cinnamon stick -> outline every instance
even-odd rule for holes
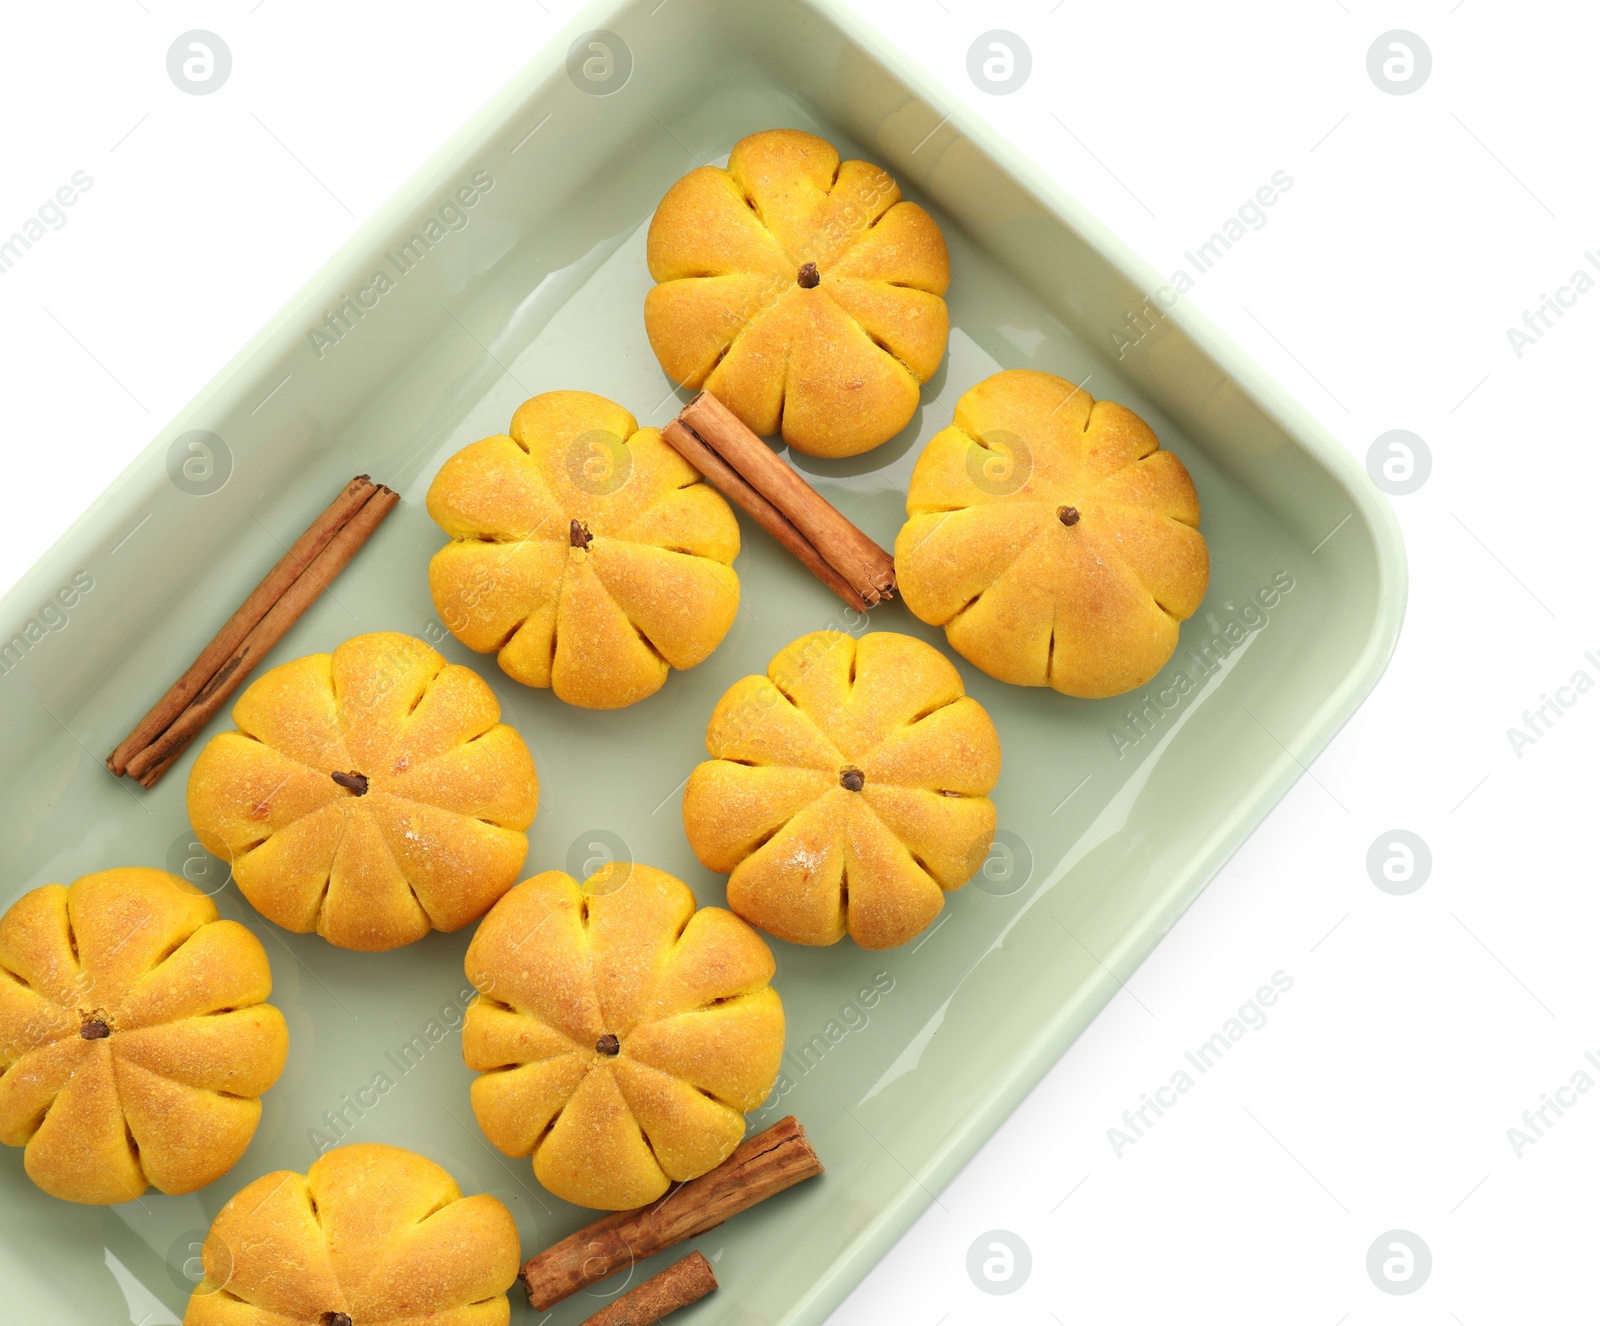
[[[648,1326],[706,1296],[718,1287],[712,1267],[699,1251],[695,1251],[622,1296],[599,1312],[587,1318],[583,1326]]]
[[[743,1142],[723,1164],[671,1191],[656,1205],[604,1216],[529,1260],[520,1275],[532,1306],[541,1313],[567,1297],[674,1244],[699,1235],[765,1199],[822,1172],[823,1167],[794,1116],[786,1117],[765,1131]]]
[[[331,540],[379,488],[367,475],[357,476],[295,542],[183,674],[106,760],[108,769],[119,777],[126,771],[128,762],[170,726],[280,597]]]
[[[163,732],[125,762],[125,771],[147,788],[154,786],[261,660],[341,572],[400,499],[396,492],[377,484],[367,498],[286,588]]]
[[[662,436],[711,482],[751,515],[852,606],[862,611],[894,595],[895,585],[893,558],[826,501],[796,470],[774,452],[715,396],[702,390],[663,431]],[[819,562],[833,574],[818,569]]]
[[[823,558],[806,538],[784,515],[744,479],[698,436],[678,419],[663,428],[662,436],[710,482],[749,514],[803,563],[820,580],[858,611],[866,611],[868,605],[863,597]]]

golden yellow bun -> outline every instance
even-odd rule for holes
[[[896,579],[907,606],[923,621],[944,627],[950,646],[983,671],[1003,681],[1094,699],[1120,694],[1152,680],[1176,650],[1180,623],[1197,611],[1207,589],[1209,562],[1196,491],[1187,470],[1138,416],[1118,404],[1094,399],[1065,379],[1032,370],[1009,370],[991,376],[962,395],[951,425],[931,439],[914,468],[907,499],[908,520],[895,542]]]
[[[271,991],[270,967],[260,942],[237,922],[219,919],[215,904],[186,881],[158,870],[121,867],[84,876],[67,888],[53,883],[24,894],[0,919],[0,1142],[24,1148],[24,1169],[37,1185],[54,1196],[85,1204],[130,1202],[152,1185],[171,1195],[192,1192],[226,1173],[245,1151],[261,1117],[260,1095],[276,1081],[285,1063],[288,1041],[285,1019],[265,1001]]]
[[[650,866],[614,862],[579,884],[562,872],[540,874],[509,892],[482,922],[467,952],[466,974],[480,993],[467,1010],[462,1047],[467,1066],[481,1073],[471,1088],[473,1110],[488,1139],[509,1156],[530,1156],[536,1178],[557,1197],[598,1209],[630,1209],[654,1201],[673,1183],[699,1176],[727,1159],[745,1133],[745,1113],[761,1104],[775,1082],[785,1039],[781,1000],[769,983],[776,968],[770,950],[755,932],[723,908],[696,909],[693,894],[680,880]]]
[[[678,384],[710,390],[759,435],[781,433],[787,445],[811,455],[842,458],[872,449],[905,428],[918,404],[921,385],[938,369],[947,345],[949,260],[942,232],[926,211],[901,197],[898,185],[883,169],[862,161],[842,161],[832,145],[803,131],[775,130],[750,135],[734,147],[727,168],[701,166],[678,181],[662,199],[648,231],[648,265],[655,285],[644,304],[647,335],[664,371]]]
[[[318,933],[338,947],[375,952],[409,944],[434,929],[452,931],[477,918],[514,883],[527,854],[526,831],[538,810],[538,779],[523,738],[499,721],[499,705],[489,686],[468,668],[450,664],[426,643],[401,634],[384,632],[352,637],[330,654],[309,655],[269,670],[242,693],[231,714],[237,729],[210,740],[193,767],[187,790],[188,814],[204,848],[230,862],[241,892],[262,915],[290,931]]]
[[[509,434],[487,438],[458,452],[443,465],[426,495],[429,514],[452,538],[429,564],[431,596],[444,624],[468,649],[495,653],[506,674],[528,686],[551,688],[565,703],[598,710],[624,707],[659,691],[671,668],[687,669],[703,661],[724,638],[737,612],[740,585],[731,565],[739,550],[738,524],[726,502],[653,428],[641,429],[623,407],[588,392],[560,391],[531,398],[516,411]]]
[[[236,1193],[218,1213],[201,1247],[203,1278],[189,1299],[183,1326],[325,1326],[340,1313],[355,1326],[506,1326],[511,1316],[506,1292],[517,1276],[520,1258],[518,1232],[507,1207],[490,1195],[465,1196],[447,1171],[422,1156],[388,1145],[358,1144],[327,1151],[304,1175],[287,1170],[267,1174]]]
[[[689,843],[706,868],[729,874],[727,898],[734,912],[776,937],[807,945],[831,945],[847,933],[865,949],[900,946],[924,929],[943,908],[944,892],[962,886],[986,858],[997,823],[990,797],[1001,767],[1000,742],[986,711],[964,691],[957,669],[934,648],[912,637],[879,631],[859,639],[826,630],[799,638],[774,657],[766,676],[745,677],[723,696],[709,722],[706,741],[712,759],[696,767],[686,786],[682,810]]]

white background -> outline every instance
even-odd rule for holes
[[[1519,357],[1506,332],[1600,251],[1600,200],[1592,168],[1600,21],[1591,6],[1476,0],[1242,0],[1221,4],[864,0],[857,8],[1167,273],[1279,169],[1295,187],[1190,296],[1363,458],[1379,433],[1404,427],[1426,439],[1434,468],[1419,492],[1394,499],[1409,550],[1412,595],[1399,651],[1375,694],[1077,1045],[839,1312],[837,1322],[1442,1322],[1593,1321],[1600,1091],[1585,1095],[1518,1155],[1506,1132],[1599,1053],[1593,743],[1600,690],[1586,694],[1519,756],[1506,731],[1580,670],[1600,682],[1596,591],[1594,390],[1600,292],[1584,297]],[[562,0],[335,6],[303,0],[114,0],[72,5],[7,2],[0,54],[0,233],[10,233],[79,169],[94,187],[0,282],[4,489],[0,585],[10,584],[354,228],[576,9]],[[1278,970],[1294,985],[1224,1061],[1119,1157],[1106,1135]],[[184,96],[166,77],[166,48],[191,27],[220,32],[235,57],[228,85],[207,97]],[[1434,857],[1428,880],[1408,897],[1381,893],[1367,875],[1368,846],[1396,827],[1422,835]],[[1366,1273],[1368,1246],[1391,1229],[1411,1231],[1432,1249],[1432,1276],[1411,1295],[1382,1294]],[[1393,28],[1420,34],[1434,56],[1427,84],[1404,97],[1382,93],[1367,74],[1368,47]],[[1032,52],[1032,77],[1012,95],[986,95],[967,76],[967,49],[992,28],[1016,33]],[[966,1271],[969,1246],[996,1228],[1027,1243],[1033,1271],[1004,1297],[981,1293]]]

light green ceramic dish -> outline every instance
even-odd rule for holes
[[[376,1139],[417,1149],[511,1205],[530,1253],[584,1219],[536,1188],[528,1167],[489,1150],[471,1116],[457,1034],[468,931],[383,955],[354,955],[265,925],[190,840],[182,800],[191,755],[151,794],[110,778],[101,759],[344,479],[369,470],[407,500],[270,661],[330,648],[352,633],[386,628],[439,637],[424,571],[441,538],[421,506],[432,473],[459,446],[504,429],[521,399],[549,388],[588,388],[626,403],[644,423],[663,423],[679,407],[643,336],[644,227],[670,182],[758,128],[802,126],[889,168],[944,224],[952,252],[952,349],[911,428],[878,451],[849,462],[797,461],[832,501],[889,547],[913,459],[970,384],[1000,367],[1035,366],[1068,376],[1141,412],[1196,477],[1214,561],[1210,594],[1160,680],[1123,701],[1085,702],[1001,685],[962,666],[1004,741],[1000,844],[981,878],[952,898],[941,923],[907,948],[882,954],[775,946],[790,1029],[783,1092],[751,1125],[797,1113],[826,1161],[827,1175],[701,1238],[724,1286],[685,1322],[820,1322],[1073,1040],[1372,688],[1395,644],[1405,597],[1404,553],[1388,506],[1343,452],[1191,309],[1179,307],[1119,361],[1109,337],[1157,280],[1111,236],[832,0],[644,0],[593,8],[480,112],[253,341],[0,603],[0,730],[5,744],[4,897],[119,863],[184,869],[265,939],[293,1046],[254,1143],[233,1172],[203,1192],[96,1210],[54,1201],[30,1185],[17,1150],[0,1151],[0,1290],[13,1320],[156,1325],[181,1318],[204,1229],[229,1194],[269,1169],[307,1167],[322,1144]],[[628,853],[684,876],[707,904],[723,900],[722,880],[698,867],[681,832],[678,785],[698,759],[714,700],[797,634],[832,624],[862,630],[794,561],[749,525],[739,565],[747,607],[715,656],[621,713],[584,713],[507,681],[492,664],[446,640],[445,653],[480,668],[535,751],[544,791],[526,873]],[[608,29],[633,53],[627,85],[605,97],[582,91],[567,71],[568,42],[589,29]],[[169,479],[168,451],[192,429],[220,435],[232,455],[231,478],[207,496]],[[403,276],[388,259],[429,216],[464,222]],[[333,338],[324,319],[382,271],[391,287]],[[870,625],[944,642],[894,603],[874,612]],[[602,1303],[597,1294],[563,1304],[551,1320],[576,1322]],[[81,588],[69,613],[43,607],[71,584]],[[467,185],[476,201],[458,214],[441,210]]]

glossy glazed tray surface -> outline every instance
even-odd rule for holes
[[[1121,700],[1087,702],[1001,685],[961,664],[969,689],[993,714],[1005,749],[996,852],[930,930],[900,951],[775,947],[790,1033],[782,1078],[752,1128],[797,1113],[825,1159],[828,1174],[699,1239],[724,1287],[683,1319],[704,1322],[820,1322],[1053,1063],[1367,693],[1387,660],[1402,616],[1405,566],[1391,515],[1353,464],[1250,365],[1183,307],[1119,360],[1109,338],[1153,286],[1116,241],[837,7],[817,0],[652,0],[592,9],[493,100],[286,308],[0,603],[4,897],[114,864],[163,865],[215,890],[220,909],[262,935],[291,1032],[291,1057],[251,1148],[233,1172],[203,1192],[93,1210],[48,1199],[24,1178],[19,1150],[0,1151],[0,1287],[14,1320],[176,1322],[198,1273],[198,1240],[226,1197],[265,1171],[306,1168],[320,1150],[350,1139],[408,1145],[509,1203],[531,1253],[587,1218],[536,1188],[527,1165],[491,1151],[472,1121],[459,1043],[468,930],[381,955],[350,954],[265,924],[191,840],[182,805],[191,754],[149,795],[108,776],[102,758],[343,481],[365,470],[406,498],[357,560],[268,660],[278,663],[373,629],[418,633],[486,676],[536,755],[544,794],[525,874],[631,856],[680,874],[706,904],[723,902],[723,881],[695,863],[678,818],[681,782],[703,754],[704,724],[722,691],[804,631],[890,629],[945,643],[894,603],[858,619],[746,521],[739,563],[745,605],[721,649],[645,703],[613,714],[579,711],[516,684],[445,636],[427,596],[425,565],[443,538],[421,506],[437,466],[465,443],[502,430],[526,395],[582,387],[620,400],[647,425],[668,420],[684,398],[660,372],[643,334],[644,226],[666,187],[698,161],[720,161],[744,133],[793,125],[886,166],[944,225],[953,260],[951,353],[902,436],[851,462],[795,461],[822,491],[883,545],[892,547],[912,461],[967,387],[1000,367],[1041,367],[1139,411],[1195,475],[1214,563],[1210,594],[1158,680]],[[590,29],[620,37],[629,73],[603,96],[569,74],[568,43]],[[226,483],[182,471],[197,432],[226,444]],[[560,1306],[550,1320],[576,1323],[623,1287],[619,1282]]]

